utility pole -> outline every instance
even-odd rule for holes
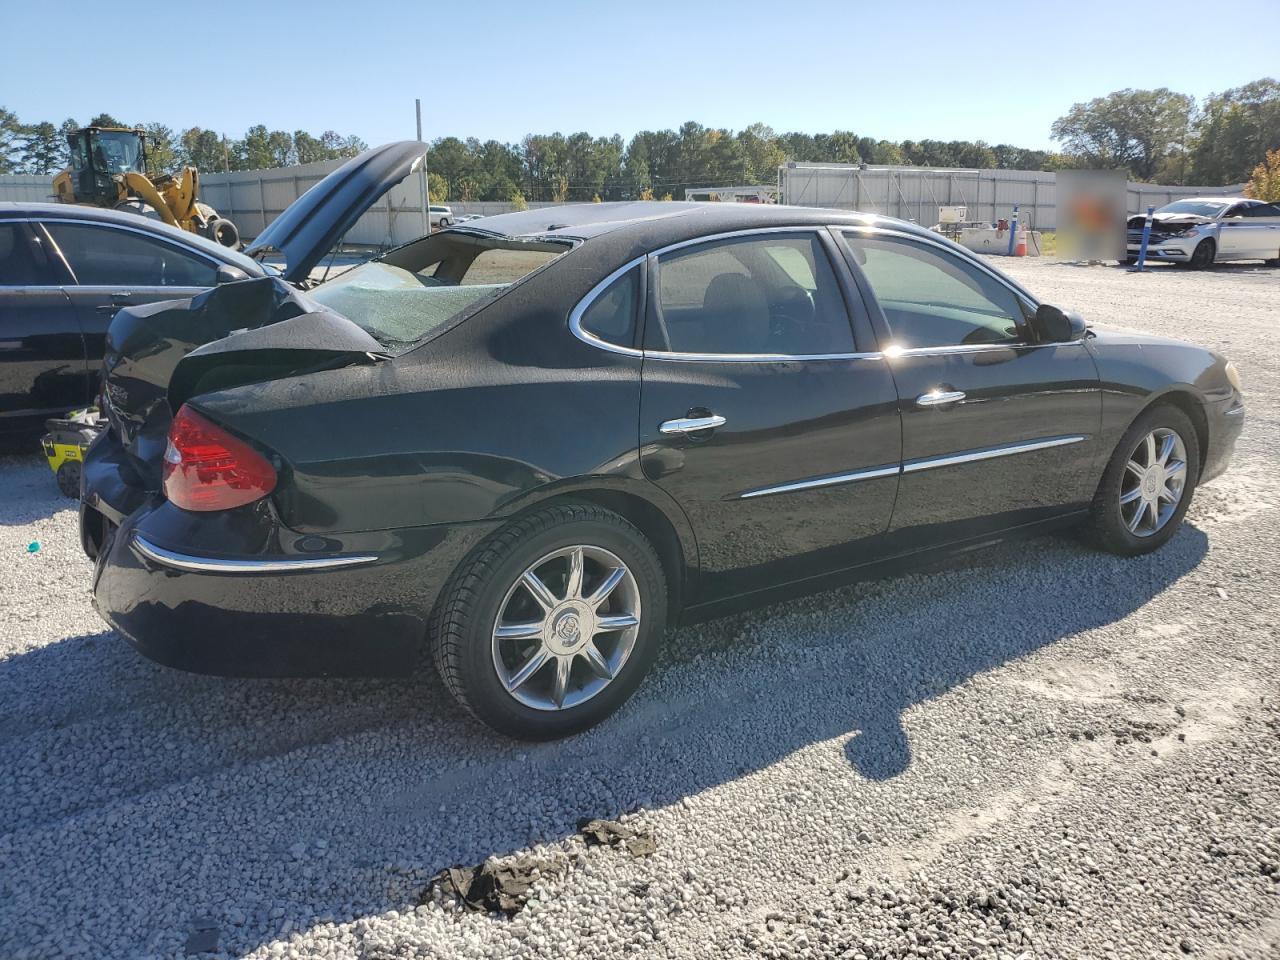
[[[430,231],[429,192],[429,184],[426,154],[424,154],[421,161],[420,170],[420,180],[422,227],[423,235],[428,235]],[[417,140],[424,143],[423,138],[421,106],[421,98],[415,98],[415,103],[417,134]]]

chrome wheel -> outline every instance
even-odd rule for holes
[[[1129,456],[1120,485],[1119,507],[1122,521],[1130,533],[1139,537],[1149,537],[1164,527],[1176,512],[1185,490],[1187,475],[1186,448],[1180,435],[1172,429],[1161,427],[1153,430],[1139,441]]]
[[[620,672],[635,645],[641,618],[640,594],[634,575],[620,558],[599,546],[577,545],[554,550],[527,568],[507,592],[499,608],[492,634],[492,659],[497,675],[508,693],[519,702],[534,709],[552,711],[576,707],[600,693]]]

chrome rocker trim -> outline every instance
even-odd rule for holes
[[[873,468],[847,473],[791,482],[784,484],[751,490],[738,495],[738,499],[747,499],[794,491],[837,485],[996,458],[1073,444],[1090,439],[1085,435],[1069,435],[1015,443],[942,456],[909,461],[899,465]]]
[[[272,560],[232,560],[188,555],[161,548],[135,533],[132,539],[132,546],[142,555],[160,565],[186,571],[208,573],[235,574],[257,574],[324,570],[370,563],[379,559],[374,555],[359,555],[295,558]]]
[[[902,469],[903,473],[907,473],[1024,453],[1082,442],[1089,438],[1084,435],[1070,435],[1031,441],[1020,442],[937,457],[925,458],[904,462]]]
[[[739,499],[747,499],[800,490],[824,487],[895,475],[900,472],[900,465],[894,465],[811,479],[797,481],[779,485],[747,491],[739,495]]]

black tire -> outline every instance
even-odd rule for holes
[[[1162,403],[1149,409],[1139,416],[1123,435],[1108,463],[1092,503],[1086,529],[1089,540],[1098,548],[1123,556],[1135,556],[1151,552],[1162,546],[1176,533],[1191,502],[1198,481],[1200,468],[1200,450],[1198,436],[1188,416],[1172,404]],[[1126,465],[1138,444],[1148,434],[1162,427],[1178,433],[1186,452],[1186,480],[1175,510],[1163,526],[1145,537],[1131,533],[1122,517],[1120,501],[1121,486],[1126,476]]]
[[[1194,250],[1188,265],[1193,269],[1205,269],[1211,266],[1214,261],[1216,250],[1215,242],[1211,239],[1205,239],[1200,242]]]
[[[438,222],[438,229],[445,229],[451,226],[452,221],[447,217],[441,217]]]
[[[59,467],[56,473],[56,480],[59,490],[63,496],[77,500],[80,498],[81,478],[82,471],[81,464],[77,461],[67,460]]]
[[[639,685],[654,660],[666,626],[667,588],[662,566],[652,545],[635,527],[615,513],[591,504],[560,504],[540,509],[510,523],[477,547],[452,576],[435,608],[428,639],[438,673],[452,696],[475,717],[497,731],[517,739],[550,740],[568,736],[598,724],[622,705]],[[640,595],[640,622],[632,651],[611,681],[598,693],[577,706],[548,711],[525,705],[508,692],[495,669],[492,648],[493,628],[508,592],[529,566],[556,549],[582,543],[610,551],[630,569]]]
[[[236,249],[240,243],[240,236],[234,223],[224,218],[216,218],[209,222],[207,229],[209,238],[225,247]]]
[[[1138,261],[1138,256],[1127,256],[1124,261],[1125,264],[1130,266],[1135,265]]]

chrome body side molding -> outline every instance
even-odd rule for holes
[[[1014,455],[1078,443],[1090,439],[1084,435],[1069,435],[1022,442],[961,452],[938,457],[924,458],[905,462],[901,465],[878,467],[846,473],[806,479],[747,491],[739,495],[737,499],[749,499],[777,494],[844,484],[907,473]]]
[[[265,560],[244,559],[240,560],[223,559],[183,554],[160,547],[135,533],[131,545],[143,556],[156,563],[170,568],[192,572],[234,574],[270,574],[288,572],[317,571],[371,563],[379,558],[375,555],[350,555],[340,556],[294,557]]]

